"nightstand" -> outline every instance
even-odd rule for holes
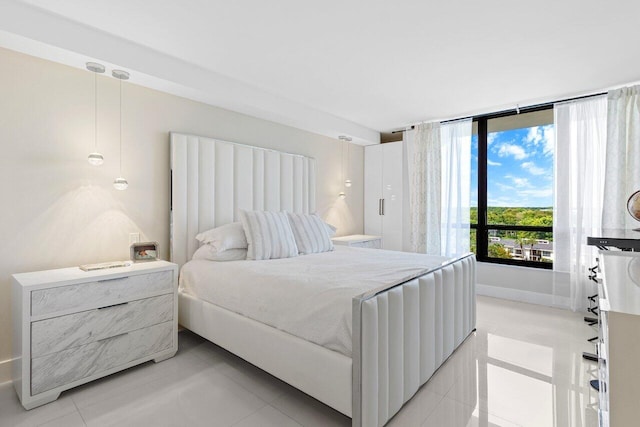
[[[350,235],[346,236],[332,238],[332,242],[336,245],[343,245],[355,247],[381,249],[382,238],[380,236],[368,235]]]
[[[85,272],[77,267],[12,275],[13,307],[13,376],[14,386],[23,406],[28,409],[56,400],[61,392],[96,379],[150,360],[159,361],[172,357],[177,351],[177,289],[178,265],[164,261],[142,262],[131,266]]]

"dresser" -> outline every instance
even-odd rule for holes
[[[598,345],[599,408],[600,427],[636,426],[640,417],[640,253],[616,251],[601,251],[599,261],[602,272],[602,280],[599,284],[600,338]]]
[[[342,245],[356,247],[369,248],[380,249],[382,246],[382,240],[381,236],[369,235],[351,235],[345,236],[332,238],[332,242],[336,245]]]
[[[163,261],[154,261],[125,267],[86,272],[77,268],[71,268],[16,274],[12,276],[13,338],[13,380],[15,388],[23,406],[28,409],[56,400],[62,391],[150,360],[158,362],[173,356],[177,350],[177,287],[178,265]]]

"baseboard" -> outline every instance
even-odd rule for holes
[[[12,359],[9,359],[4,361],[0,361],[0,384],[10,381],[11,381],[12,377],[11,369],[12,365]]]
[[[570,309],[570,301],[569,297],[564,297],[516,289],[495,286],[478,284],[476,286],[476,294],[515,301],[566,309]]]

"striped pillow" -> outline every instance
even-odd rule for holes
[[[247,240],[248,244],[247,260],[261,260],[293,257],[298,255],[298,250],[293,233],[285,212],[253,211],[244,211],[240,210],[240,216]]]
[[[307,254],[331,251],[334,249],[333,244],[329,236],[325,223],[315,214],[308,214],[288,213],[289,220],[295,239],[300,254]]]

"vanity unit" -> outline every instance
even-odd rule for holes
[[[602,280],[599,284],[600,330],[600,339],[598,347],[599,364],[598,368],[599,384],[599,418],[601,427],[636,426],[640,419],[640,258],[639,252],[600,251],[600,267],[603,273]]]
[[[178,265],[163,261],[154,261],[125,267],[85,272],[78,267],[12,275],[13,321],[13,380],[15,388],[23,406],[28,409],[56,400],[62,391],[150,360],[159,361],[172,357],[177,352],[177,289]]]

